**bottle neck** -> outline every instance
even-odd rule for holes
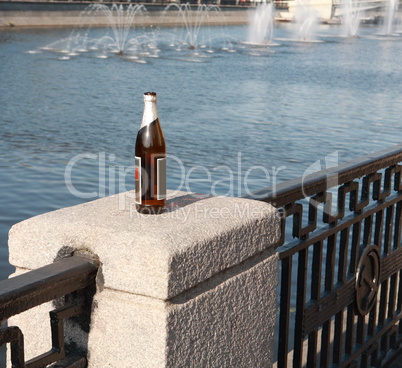
[[[158,118],[158,115],[156,101],[144,101],[144,109],[142,121],[140,128],[142,128],[146,126],[151,124],[153,122]]]

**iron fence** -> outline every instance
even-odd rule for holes
[[[402,334],[402,270],[401,227],[402,190],[401,174],[402,144],[339,166],[281,184],[276,188],[268,188],[255,193],[264,201],[272,204],[281,211],[282,237],[277,245],[281,264],[279,292],[277,367],[384,367],[390,364],[400,351]]]
[[[25,362],[23,331],[18,326],[0,327],[0,346],[9,343],[12,368],[35,368],[44,367],[56,362],[52,367],[78,368],[85,367],[87,363],[85,351],[79,351],[73,341],[65,344],[64,327],[64,321],[69,318],[75,318],[75,322],[86,332],[89,328],[92,298],[95,291],[95,279],[98,267],[97,261],[82,254],[71,256],[46,266],[0,282],[0,325],[12,316],[53,300],[57,308],[49,312],[51,329],[51,350]]]

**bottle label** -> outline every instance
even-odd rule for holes
[[[157,161],[157,200],[161,200],[166,199],[166,186],[167,188],[166,181],[166,158],[158,158]]]
[[[135,156],[135,203],[140,204],[142,203],[142,198],[141,171],[141,157]]]
[[[147,198],[152,199],[156,195],[156,200],[162,200],[166,199],[166,158],[156,158],[154,162],[156,161],[156,182],[151,172],[149,179],[145,173],[145,178],[142,178],[142,158],[135,155],[135,203],[142,204],[143,200],[143,194],[147,200]],[[153,186],[149,186],[150,181],[156,183],[156,193],[149,189],[147,190],[148,187],[153,188]],[[143,185],[145,185],[145,193],[144,190]]]

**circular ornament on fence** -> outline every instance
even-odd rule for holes
[[[377,246],[373,245],[366,248],[361,255],[358,266],[356,276],[356,303],[358,311],[362,316],[368,314],[375,303],[380,281],[381,269],[381,258],[379,250]]]

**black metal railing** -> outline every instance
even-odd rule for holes
[[[402,185],[401,178],[402,144],[390,149],[375,153],[339,166],[281,184],[275,188],[268,188],[255,193],[258,197],[280,209],[282,230],[282,235],[277,247],[280,259],[280,269],[277,358],[277,367],[384,367],[390,364],[400,351],[402,335],[402,259],[401,236]]]
[[[49,351],[25,362],[24,351],[24,334],[18,326],[12,326],[0,328],[0,345],[9,344],[12,368],[35,368],[44,367],[57,361],[57,367],[68,367],[75,368],[86,367],[86,352],[77,350],[77,345],[73,342],[65,343],[64,330],[65,326],[64,321],[69,318],[74,318],[77,326],[87,332],[89,328],[92,298],[95,291],[95,280],[98,267],[98,261],[78,251],[74,256],[68,257],[46,266],[0,282],[0,325],[9,318],[49,301],[53,301],[57,309],[50,311],[51,347]]]

